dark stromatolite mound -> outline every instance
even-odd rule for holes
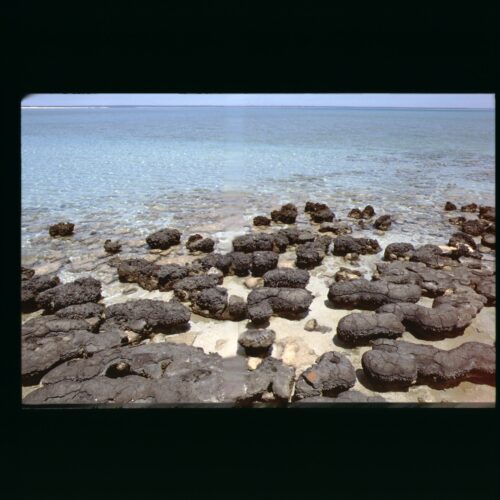
[[[482,383],[495,384],[496,365],[495,360],[495,347],[477,342],[467,342],[449,351],[439,349],[433,346],[386,339],[380,339],[373,342],[373,349],[363,354],[362,359],[363,371],[369,380],[386,388],[395,387],[404,388],[414,384],[439,385],[443,387],[456,385],[463,381]]]
[[[263,275],[265,287],[276,288],[305,288],[309,280],[309,274],[305,269],[283,268],[278,268],[267,272]]]
[[[255,216],[253,220],[253,225],[258,226],[269,226],[272,220],[265,216]]]
[[[479,209],[479,218],[487,220],[493,222],[497,221],[496,220],[495,213],[495,207],[489,206],[480,206]]]
[[[296,250],[296,264],[298,268],[307,269],[311,269],[321,264],[326,254],[325,250],[323,245],[315,241],[313,241],[298,246]]]
[[[251,329],[243,332],[238,339],[238,343],[245,349],[245,353],[249,356],[263,357],[269,355],[272,350],[272,346],[276,338],[276,333],[270,329]]]
[[[374,208],[370,205],[367,205],[363,210],[361,213],[361,218],[364,219],[368,219],[374,216],[375,214]]]
[[[192,293],[208,288],[212,288],[222,284],[223,279],[217,275],[208,275],[193,276],[182,279],[174,283],[173,288],[175,296],[182,301],[186,301],[190,299]]]
[[[315,364],[303,372],[296,383],[294,397],[296,399],[302,399],[308,397],[324,395],[327,396],[336,395],[353,387],[356,381],[355,369],[347,357],[343,354],[331,351],[326,353],[319,357]]]
[[[31,312],[39,308],[36,301],[39,294],[45,291],[60,285],[61,281],[56,275],[42,275],[40,276],[35,276],[29,279],[23,279],[21,283],[21,302],[22,312]]]
[[[294,319],[299,318],[308,312],[313,296],[309,291],[299,288],[273,288],[263,287],[252,290],[247,298],[248,318],[255,323],[259,323],[265,322],[273,315]]]
[[[487,303],[487,298],[481,294],[475,291],[471,288],[467,286],[453,285],[453,288],[449,290],[445,294],[435,298],[431,307],[436,308],[442,305],[450,305],[457,308],[461,311],[470,311],[473,316],[477,315]],[[481,281],[482,284],[485,281]]]
[[[492,249],[496,249],[496,237],[494,234],[490,234],[486,233],[488,234],[483,234],[481,240],[481,244]]]
[[[376,254],[382,250],[377,240],[364,238],[356,238],[349,236],[338,236],[333,243],[334,247],[333,250],[333,255],[344,256],[350,253],[354,253],[363,255],[368,254]]]
[[[247,312],[246,302],[243,298],[233,295],[228,298],[228,294],[226,289],[221,287],[213,287],[191,293],[191,305],[193,313],[206,317],[222,320],[232,320],[239,321],[246,318]]]
[[[61,236],[63,237],[72,235],[74,231],[74,224],[72,223],[66,222],[62,222],[50,226],[49,229],[49,233],[51,237],[56,237]]]
[[[72,305],[62,309],[59,309],[55,314],[58,318],[76,320],[92,320],[91,323],[96,325],[100,324],[104,317],[105,306],[103,304],[93,303],[80,304]]]
[[[420,262],[426,264],[426,265],[436,269],[439,269],[445,266],[450,266],[455,265],[454,261],[450,257],[443,255],[443,250],[436,245],[428,244],[417,248],[409,259],[414,262]]]
[[[381,216],[375,220],[374,225],[375,228],[381,230],[385,231],[389,229],[391,225],[392,221],[390,215],[383,215]]]
[[[120,253],[122,245],[117,241],[113,241],[109,239],[106,239],[104,243],[104,249],[107,253],[112,254]]]
[[[415,247],[410,243],[391,243],[385,248],[384,255],[384,260],[388,261],[399,260],[409,260],[413,254]]]
[[[317,223],[330,222],[335,218],[335,215],[328,205],[321,203],[313,203],[308,205],[306,203],[306,208],[305,212],[308,212],[310,215],[312,220]]]
[[[106,322],[101,326],[101,331],[106,331],[116,328],[123,330],[129,330],[144,335],[154,332],[159,332],[170,333],[181,327],[186,327],[191,315],[189,309],[182,304],[175,300],[167,302],[159,300],[142,299],[116,304],[106,307],[105,312]]]
[[[373,310],[385,304],[395,302],[417,302],[421,296],[421,290],[419,286],[414,284],[408,284],[400,285],[382,281],[368,281],[363,278],[344,282],[334,283],[329,287],[328,298],[335,307],[350,309],[355,308]]]
[[[235,237],[232,242],[234,251],[236,252],[251,253],[257,251],[273,251],[274,247],[274,239],[273,235],[263,233],[259,234],[252,233],[244,235]]]
[[[352,233],[352,229],[347,223],[339,221],[334,221],[332,222],[325,222],[321,224],[318,230],[320,232],[330,232],[338,236]]]
[[[147,403],[152,404],[215,403],[237,405],[260,400],[289,401],[294,379],[294,369],[273,358],[266,358],[256,370],[249,370],[244,359],[240,357],[223,359],[217,354],[205,354],[202,349],[180,344],[161,343],[117,348],[99,352],[89,358],[70,361],[53,369],[42,379],[43,387],[32,392],[23,400],[23,404],[99,404],[112,403],[122,405]]]
[[[487,230],[488,224],[486,221],[479,219],[474,219],[472,220],[467,220],[462,223],[462,232],[470,235],[475,237],[480,236]]]
[[[461,211],[464,212],[468,212],[472,213],[477,211],[478,209],[478,205],[474,203],[470,203],[472,204],[465,205],[461,207]]]
[[[477,293],[483,296],[487,299],[486,306],[492,307],[496,306],[496,278],[497,277],[493,276],[489,278],[484,280],[483,280],[477,285],[476,289]]]
[[[464,244],[469,246],[473,249],[476,249],[477,247],[476,243],[471,235],[461,232],[455,232],[450,238],[448,242],[449,247],[450,246],[459,246],[460,244]]]
[[[190,269],[193,272],[199,272],[204,273],[213,267],[219,269],[225,276],[229,273],[232,262],[232,257],[231,253],[225,254],[212,253],[201,258],[196,260],[191,264]]]
[[[21,279],[22,281],[31,279],[35,274],[35,270],[21,266]]]
[[[346,267],[341,267],[340,266],[339,271],[336,272],[334,277],[336,282],[342,282],[362,278],[363,274],[361,271],[353,269],[345,268]]]
[[[295,402],[290,405],[292,407],[313,407],[322,404],[356,403],[382,403],[387,401],[380,395],[369,396],[361,392],[354,390],[347,390],[349,391],[342,392],[336,397],[314,396],[302,399]]]
[[[279,257],[277,253],[270,251],[257,251],[252,253],[252,265],[251,263],[252,274],[255,276],[263,276],[266,272],[276,268],[278,261]]]
[[[361,219],[362,215],[362,213],[360,209],[358,208],[352,208],[348,214],[348,217],[351,218],[357,219]]]
[[[149,235],[146,239],[148,246],[152,249],[158,249],[165,250],[171,247],[180,243],[181,232],[176,229],[172,229],[166,228],[153,233]]]
[[[363,313],[352,313],[342,318],[339,322],[337,328],[337,336],[344,342],[352,346],[366,345],[372,340],[379,338],[396,338],[401,336],[404,332],[405,328],[398,317],[391,313],[361,312]]]
[[[275,210],[271,212],[271,219],[275,222],[281,222],[287,224],[291,224],[295,223],[296,218],[298,214],[298,211],[295,205],[291,203],[289,203],[282,206],[279,210]]]
[[[253,253],[236,252],[232,252],[228,255],[232,261],[229,267],[228,273],[232,275],[241,276],[239,277],[247,276],[251,271],[253,259]]]
[[[457,206],[451,202],[449,201],[448,200],[445,204],[444,210],[447,211],[452,211],[457,210]]]
[[[137,283],[143,288],[150,291],[157,289],[164,291],[170,290],[175,283],[189,275],[189,269],[185,266],[174,264],[158,265],[147,261],[143,259],[130,259],[122,261],[119,265],[117,269],[120,282],[133,283]]]
[[[247,394],[254,399],[264,396],[267,393],[271,393],[273,399],[280,400],[287,402],[290,399],[295,377],[295,370],[290,366],[285,365],[282,361],[271,357],[266,357],[260,364],[257,369],[252,372],[248,377],[247,390]]]
[[[448,219],[451,224],[455,225],[460,226],[466,221],[465,217],[461,216],[457,216],[457,217],[450,218]]]
[[[42,292],[36,297],[37,306],[50,313],[71,305],[82,304],[89,302],[98,302],[101,298],[101,282],[91,277],[77,279],[71,283],[61,284]]]
[[[209,238],[203,238],[203,236],[198,234],[194,234],[196,235],[191,235],[188,239],[186,243],[186,248],[191,252],[198,252],[209,253],[213,252],[215,243],[213,239]]]
[[[387,304],[377,309],[377,313],[390,313],[395,314],[410,332],[419,338],[433,340],[437,340],[462,334],[465,329],[471,322],[486,302],[485,298],[470,290],[464,293],[457,293],[436,298],[431,309],[417,304]]]

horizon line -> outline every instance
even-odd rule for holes
[[[78,108],[82,109],[95,108],[159,108],[208,107],[227,108],[225,107],[244,108],[325,108],[348,109],[397,109],[420,110],[475,110],[494,111],[496,107],[481,107],[477,108],[467,107],[463,108],[459,107],[437,107],[427,106],[423,107],[419,106],[359,106],[311,105],[241,105],[221,104],[217,105],[213,104],[195,104],[173,105],[166,104],[152,105],[132,105],[114,105],[116,104],[102,105],[97,104],[83,106],[47,105],[21,106],[21,109],[73,109]]]

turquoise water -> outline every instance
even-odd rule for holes
[[[73,220],[84,231],[100,230],[103,236],[112,236],[117,226],[126,227],[140,235],[162,226],[194,227],[199,223],[216,223],[227,217],[242,217],[246,221],[284,202],[302,203],[308,199],[329,203],[340,218],[354,206],[372,204],[378,213],[388,212],[395,215],[402,228],[425,220],[435,235],[453,229],[443,225],[439,208],[449,199],[459,204],[473,202],[494,204],[494,111],[478,111],[305,108],[177,107],[172,108],[22,109],[22,227],[23,249],[44,244],[48,225],[59,220]]]

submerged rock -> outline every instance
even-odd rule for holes
[[[489,206],[480,206],[479,209],[479,217],[482,219],[489,220],[487,221],[495,222],[496,219],[495,214],[495,207]]]
[[[457,210],[457,206],[451,202],[449,201],[447,201],[444,208],[445,211],[452,211]]]
[[[365,374],[370,381],[385,388],[404,388],[414,384],[439,385],[443,387],[456,385],[463,381],[494,384],[496,371],[495,356],[495,347],[477,342],[467,342],[449,351],[439,349],[433,346],[385,339],[380,339],[373,342],[373,349],[364,353],[362,357],[362,366]]]
[[[320,232],[330,232],[336,235],[343,235],[352,233],[352,229],[348,223],[337,221],[333,222],[325,222],[321,224],[318,230]]]
[[[271,219],[267,218],[269,217],[261,216],[256,216],[253,220],[253,225],[258,226],[269,226],[271,222]]]
[[[319,357],[315,364],[303,372],[296,383],[294,399],[302,399],[308,397],[324,395],[327,396],[334,395],[347,390],[354,386],[356,380],[355,369],[351,363],[345,355],[333,351],[326,353]]]
[[[374,223],[374,227],[377,229],[384,231],[388,230],[390,227],[392,222],[391,217],[390,215],[381,215]]]
[[[181,232],[176,229],[172,229],[166,228],[153,233],[149,235],[146,239],[148,246],[152,249],[158,249],[165,250],[171,247],[180,243]]]
[[[482,220],[478,219],[472,220],[466,220],[462,225],[462,230],[463,232],[472,236],[481,236],[486,230],[488,226],[488,223]]]
[[[74,224],[72,223],[66,222],[62,222],[50,226],[49,229],[49,233],[51,237],[56,237],[61,236],[63,237],[72,235],[74,231]]]
[[[120,253],[122,245],[117,241],[113,241],[109,239],[107,239],[104,243],[104,249],[107,253],[112,254]]]
[[[469,213],[476,212],[478,209],[478,205],[474,203],[470,203],[472,204],[465,205],[461,207],[461,211],[464,212],[471,212]]]

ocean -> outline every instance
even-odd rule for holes
[[[217,239],[216,251],[228,251],[234,235],[250,231],[253,216],[268,214],[283,203],[292,202],[300,206],[308,200],[328,203],[339,219],[344,219],[351,208],[372,204],[378,214],[390,213],[394,219],[392,229],[380,238],[381,242],[444,243],[457,228],[449,223],[442,208],[448,199],[459,206],[467,203],[494,204],[495,180],[495,146],[494,111],[385,109],[230,107],[127,108],[59,109],[22,109],[22,258],[25,265],[39,265],[60,259],[62,269],[72,278],[82,272],[67,263],[92,250],[101,249],[105,238],[120,239],[129,253],[148,252],[137,243],[152,231],[165,227],[177,227],[187,234],[195,231],[209,234]],[[66,220],[76,223],[76,232],[70,247],[48,237],[48,225]],[[301,216],[298,224],[306,224],[308,220]]]

